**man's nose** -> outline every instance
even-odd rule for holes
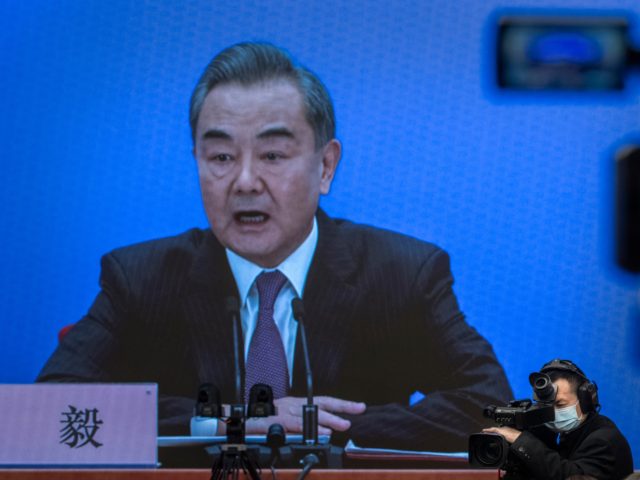
[[[255,162],[253,158],[247,155],[242,158],[240,162],[238,174],[235,183],[235,190],[240,193],[251,193],[260,192],[263,186],[258,167],[257,162]]]

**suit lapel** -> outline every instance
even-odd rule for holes
[[[315,394],[328,394],[334,388],[344,364],[343,360],[348,353],[348,347],[351,329],[354,324],[353,318],[361,297],[360,291],[353,283],[353,278],[357,270],[357,260],[352,254],[345,240],[340,234],[338,227],[320,209],[318,216],[319,235],[317,248],[307,277],[303,298],[306,315],[306,324],[311,366],[314,376]],[[298,337],[296,347],[292,395],[304,395],[306,388],[302,348]]]
[[[225,309],[225,299],[230,296],[238,297],[237,287],[227,261],[224,249],[209,230],[205,235],[205,239],[200,245],[193,264],[183,303],[184,317],[189,332],[195,368],[198,372],[198,378],[201,383],[210,382],[218,387],[222,395],[223,402],[232,402],[234,393],[234,376],[232,322],[227,316]]]

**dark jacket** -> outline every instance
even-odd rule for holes
[[[316,394],[367,402],[367,413],[349,418],[353,424],[347,435],[363,446],[445,450],[466,450],[467,434],[478,431],[486,424],[481,411],[486,404],[504,404],[513,394],[489,343],[467,324],[454,296],[448,254],[435,246],[400,234],[328,218],[321,210],[318,215],[319,239],[304,289],[307,331]],[[223,404],[234,398],[232,323],[225,312],[225,299],[239,294],[223,248],[210,230],[193,229],[183,234],[115,250],[102,258],[101,290],[87,315],[68,333],[41,372],[38,381],[158,382],[160,394],[160,433],[187,433],[199,384],[209,381],[219,387]],[[304,396],[306,389],[301,346],[297,342],[294,359],[292,396]],[[418,389],[427,397],[410,407],[409,396]]]
[[[523,467],[521,478],[544,480],[564,480],[572,475],[586,475],[605,480],[614,480],[623,479],[633,471],[633,460],[628,442],[614,423],[609,418],[592,412],[579,427],[571,432],[561,434],[557,443],[557,435],[547,429],[535,433],[524,431],[511,446],[511,452]]]

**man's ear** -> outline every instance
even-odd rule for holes
[[[341,143],[336,139],[332,139],[322,148],[322,166],[320,186],[320,194],[328,194],[341,156]]]

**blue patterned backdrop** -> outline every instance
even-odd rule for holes
[[[267,40],[288,48],[297,59],[320,74],[334,97],[344,154],[332,192],[322,203],[330,214],[397,230],[437,243],[451,253],[458,297],[471,323],[491,340],[518,397],[529,397],[527,375],[553,356],[575,359],[600,386],[603,411],[617,422],[633,444],[637,468],[640,464],[640,278],[617,270],[612,260],[613,151],[624,142],[640,140],[640,78],[632,79],[626,92],[603,94],[509,94],[497,92],[490,83],[495,11],[517,8],[640,14],[638,0],[500,1],[496,0],[350,1],[26,1],[8,0],[0,5],[0,138],[1,142],[0,219],[3,234],[0,252],[0,382],[31,382],[56,344],[56,330],[81,318],[96,294],[100,255],[115,247],[206,225],[199,195],[187,121],[188,95],[210,57],[226,45],[243,40]],[[634,24],[632,32],[637,43],[640,35]]]

